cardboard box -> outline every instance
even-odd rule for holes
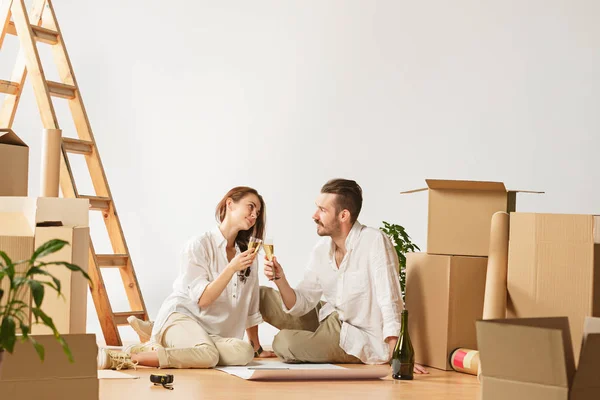
[[[449,359],[450,353],[458,347],[477,349],[475,321],[482,318],[487,266],[487,258],[481,257],[447,256],[422,253],[407,253],[406,306],[409,313],[409,332],[415,352],[415,362],[444,370],[451,370]]]
[[[52,335],[44,335],[34,337],[45,349],[45,360],[41,362],[31,343],[18,342],[12,355],[5,353],[0,380],[0,391],[3,399],[43,399],[47,400],[86,399],[99,399],[99,383],[97,375],[97,354],[98,350],[95,335],[63,335],[73,355],[74,362],[70,363],[62,348]]]
[[[587,319],[584,331],[585,335],[578,367],[576,371],[568,321],[566,317],[552,318],[513,319],[477,321],[477,333],[481,364],[481,400],[597,400],[600,396],[600,382],[597,377],[600,366],[600,319]]]
[[[84,199],[7,197],[0,197],[0,249],[7,252],[13,259],[29,259],[35,249],[48,240],[53,239],[62,239],[71,243],[60,251],[38,260],[43,261],[64,261],[76,264],[86,271],[88,267],[89,235],[88,219],[89,209],[89,201]],[[50,266],[46,268],[61,281],[64,298],[60,298],[50,289],[46,290],[42,308],[53,320],[60,334],[77,333],[86,333],[87,293],[88,283],[80,273],[74,273],[62,266]],[[45,334],[52,332],[44,326],[33,325],[32,334]],[[38,275],[37,279],[42,280],[47,278]],[[27,266],[23,265],[19,270],[24,271]],[[31,301],[27,292],[26,302]],[[61,226],[44,226],[46,225],[63,225]]]
[[[429,193],[427,251],[430,254],[480,256],[488,256],[491,221],[492,215],[499,211],[510,212],[516,210],[516,193],[520,192],[535,193],[544,193],[540,192],[507,190],[502,182],[465,181],[453,180],[440,180],[426,179],[427,187],[419,189],[402,192],[404,194],[426,191]]]
[[[534,213],[512,213],[510,219],[507,317],[516,318],[568,316],[573,340],[575,359],[579,358],[583,322],[586,316],[600,317],[600,238],[600,217],[591,215],[538,214]]]
[[[12,130],[3,128],[0,132],[0,196],[27,196],[28,190],[28,174],[29,148]]]

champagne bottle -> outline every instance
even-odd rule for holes
[[[414,363],[415,365],[414,350],[409,336],[408,325],[408,313],[407,309],[402,311],[401,329],[396,346],[393,353],[392,360],[392,378],[400,380],[413,380]]]

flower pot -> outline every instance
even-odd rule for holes
[[[5,352],[4,350],[0,350],[0,378],[2,375],[2,367],[4,352]]]

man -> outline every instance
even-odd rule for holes
[[[280,329],[273,342],[273,350],[284,362],[341,363],[353,363],[378,364],[388,362],[396,344],[401,325],[400,317],[403,306],[398,277],[398,258],[393,246],[384,233],[377,229],[364,226],[357,221],[362,205],[362,189],[354,180],[334,179],[324,185],[316,201],[317,209],[313,215],[317,228],[317,234],[322,237],[313,250],[302,281],[295,289],[290,286],[283,269],[275,256],[272,261],[265,260],[264,267],[265,276],[274,281],[279,291],[262,286],[260,308],[264,321]],[[417,365],[414,372],[427,373],[422,367]],[[326,303],[320,302],[322,295]]]

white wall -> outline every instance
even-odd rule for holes
[[[141,1],[107,0],[101,2],[56,0],[55,5],[150,314],[154,317],[176,274],[178,251],[186,238],[212,228],[214,205],[234,185],[256,186],[268,203],[268,234],[275,239],[277,252],[293,284],[300,280],[304,263],[317,238],[311,216],[320,186],[331,177],[355,178],[365,191],[361,222],[378,227],[382,220],[403,224],[423,250],[426,244],[426,195],[399,196],[400,190],[422,186],[425,177],[505,181],[510,188],[546,190],[546,196],[522,195],[517,206],[524,211],[589,213],[600,212],[598,153],[600,146],[600,23],[600,2],[592,0],[400,1]],[[31,88],[27,86],[14,128],[31,146],[31,196],[38,193],[41,126]],[[17,40],[9,36],[0,57],[0,77],[8,80]],[[74,136],[72,124],[67,123],[65,104],[59,106],[65,135]],[[125,298],[113,293],[115,309],[127,309]],[[263,342],[270,343],[274,329],[261,329]],[[89,318],[90,330],[99,331],[94,313]],[[106,249],[106,240],[96,239],[98,250]],[[56,79],[55,70],[48,69],[50,77]]]

